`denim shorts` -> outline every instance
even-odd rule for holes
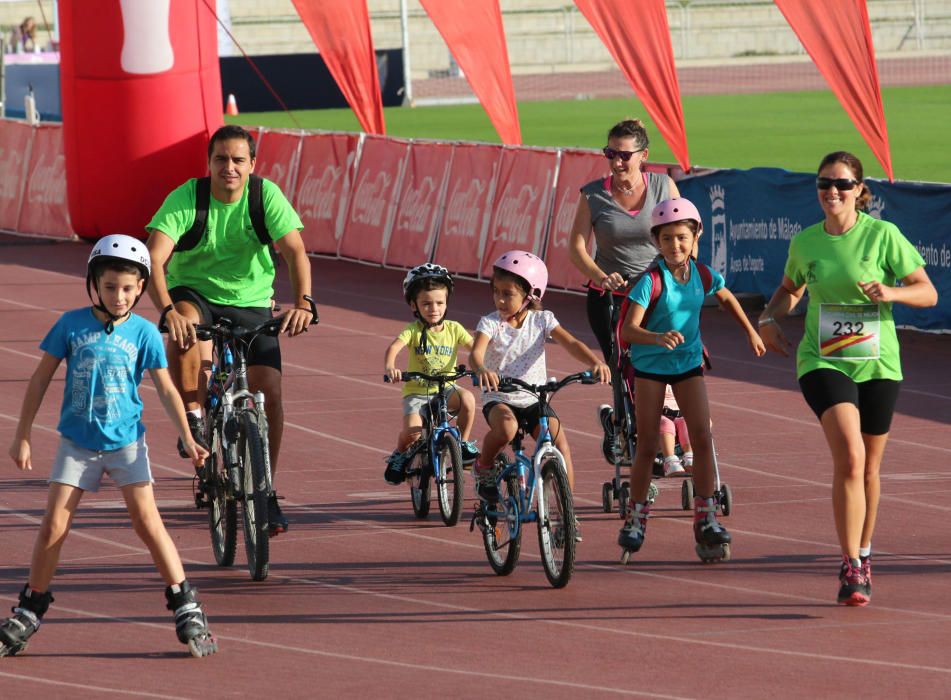
[[[104,451],[90,450],[82,447],[65,437],[61,437],[59,447],[53,463],[49,482],[61,483],[94,493],[98,491],[103,475],[107,474],[119,488],[132,484],[153,482],[148,455],[148,449],[143,435],[135,442],[116,450]]]

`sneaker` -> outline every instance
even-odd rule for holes
[[[663,467],[663,473],[664,477],[683,477],[687,474],[681,461],[677,456],[664,458]]]
[[[853,561],[844,555],[839,575],[840,585],[837,599],[837,603],[852,606],[865,606],[870,602],[871,590],[870,580],[865,572],[863,563],[859,561]]]
[[[477,493],[480,499],[490,504],[497,504],[500,499],[500,495],[496,481],[497,473],[497,468],[494,466],[489,467],[477,462],[473,465],[472,473],[475,481]]]
[[[394,450],[386,460],[386,468],[384,473],[384,477],[387,482],[392,485],[400,485],[405,479],[405,459],[403,453],[398,450]]]
[[[598,418],[603,430],[602,447],[602,453],[608,463],[613,465],[617,460],[618,456],[617,439],[615,428],[613,421],[613,410],[611,406],[607,404],[602,404],[598,409]]]
[[[476,446],[474,441],[460,441],[461,454],[464,464],[470,464],[476,460],[480,454],[479,450]]]
[[[682,464],[687,474],[690,475],[692,474],[693,464],[693,452],[685,452],[682,457]]]
[[[869,587],[871,586],[871,574],[870,555],[868,556],[860,556],[860,561],[862,570],[867,580]]]
[[[289,522],[280,509],[276,492],[272,492],[268,499],[268,533],[271,538],[287,531],[289,527]]]
[[[189,429],[193,439],[198,445],[207,450],[209,449],[205,439],[205,428],[204,419],[191,413],[186,413],[186,418]],[[187,459],[190,457],[181,438],[178,438],[177,445],[178,452],[181,457]]]

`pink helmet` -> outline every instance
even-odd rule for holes
[[[527,251],[515,250],[502,255],[493,263],[494,267],[511,273],[525,280],[530,288],[530,298],[540,300],[546,291],[548,280],[548,272],[545,263],[537,256]]]
[[[667,224],[680,221],[691,220],[696,222],[698,226],[697,237],[702,234],[703,229],[700,215],[695,205],[686,198],[675,198],[662,201],[655,206],[651,214],[651,233],[656,236],[658,227]]]

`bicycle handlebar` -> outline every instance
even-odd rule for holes
[[[279,334],[284,315],[272,318],[256,327],[251,329],[246,329],[235,325],[230,319],[223,317],[213,324],[194,324],[198,340],[210,340],[216,335],[234,338],[255,337],[260,334],[275,336]],[[309,325],[317,325],[319,321],[318,311],[314,299],[306,294],[303,298],[309,303],[312,319]],[[168,333],[168,328],[165,322],[167,310],[162,312],[158,326],[160,333]],[[235,329],[240,329],[240,333],[235,333]]]
[[[465,365],[460,365],[455,368],[454,372],[432,375],[420,372],[401,372],[401,380],[418,380],[436,383],[445,383],[459,379],[468,376],[478,376],[473,372],[466,369]],[[389,383],[392,381],[388,375],[383,375],[384,382]]]
[[[580,382],[584,384],[597,384],[601,382],[589,370],[569,375],[560,380],[550,380],[544,384],[536,385],[528,383],[514,377],[501,377],[499,381],[499,392],[511,392],[516,391],[520,388],[537,395],[542,392],[551,394],[556,392],[568,385],[575,382]]]

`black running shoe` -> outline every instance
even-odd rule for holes
[[[386,482],[392,485],[400,485],[405,479],[405,464],[406,460],[404,454],[398,450],[394,450],[386,459],[386,466],[384,476]]]
[[[283,514],[278,503],[278,497],[276,493],[272,492],[268,499],[268,533],[271,538],[287,531],[289,527],[289,523],[287,519]]]
[[[870,581],[861,562],[854,563],[844,556],[839,575],[840,587],[837,598],[837,603],[852,606],[865,606],[870,602],[871,592],[871,586]]]
[[[203,418],[190,413],[186,413],[186,417],[189,429],[193,439],[198,445],[207,450],[209,449],[205,439],[205,426]],[[190,457],[181,438],[178,438],[177,445],[177,449],[180,456],[187,459]]]

